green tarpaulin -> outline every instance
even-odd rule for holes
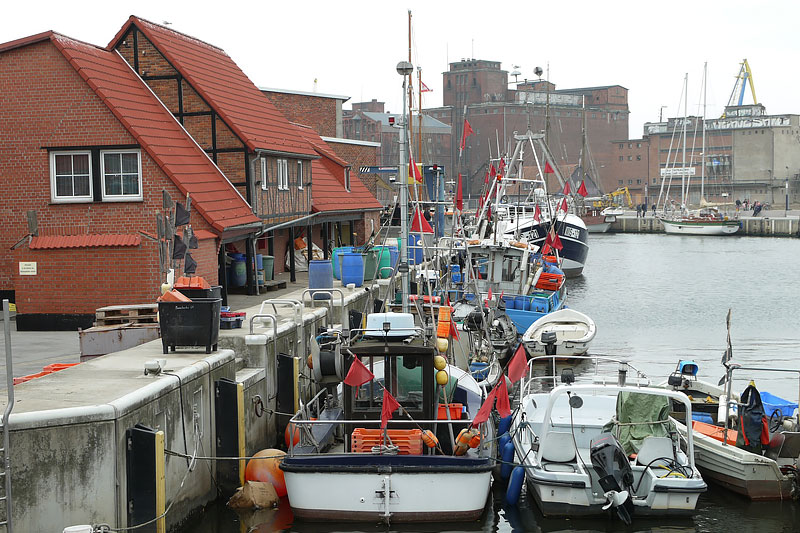
[[[627,454],[638,453],[643,440],[650,435],[659,437],[668,436],[672,426],[669,420],[670,405],[668,397],[641,393],[627,392],[620,392],[617,399],[616,414],[616,420],[609,422],[603,429],[614,433]]]

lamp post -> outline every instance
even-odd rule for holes
[[[407,61],[400,61],[396,67],[397,73],[403,76],[403,108],[401,136],[399,147],[400,159],[398,167],[400,184],[400,200],[401,238],[402,253],[400,255],[398,269],[401,275],[402,305],[402,313],[409,313],[408,297],[410,290],[408,274],[409,269],[408,208],[408,171],[407,164],[409,160],[406,149],[408,140],[407,135],[408,124],[406,95],[407,81],[408,76],[413,72],[413,65]]]
[[[785,181],[785,217],[788,217],[789,203],[789,183],[788,176]]]

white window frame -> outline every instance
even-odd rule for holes
[[[137,149],[111,149],[100,151],[100,165],[101,177],[100,184],[103,202],[119,202],[142,201],[143,197],[142,162],[141,150]],[[130,194],[111,195],[107,195],[105,185],[106,176],[104,164],[104,156],[107,154],[121,154],[124,153],[135,153],[137,156],[138,190],[138,194],[134,195]]]
[[[277,159],[277,178],[278,190],[289,190],[288,177],[288,159]]]
[[[298,159],[297,163],[298,183],[298,188],[299,190],[303,190],[303,161]]]
[[[56,151],[50,152],[50,171],[51,193],[51,201],[55,203],[78,203],[91,202],[94,200],[93,191],[93,179],[92,158],[91,151],[82,150],[76,151]],[[78,196],[58,196],[56,185],[56,168],[55,159],[57,155],[87,155],[89,163],[89,194]]]
[[[351,180],[350,172],[350,168],[349,166],[344,168],[344,185],[347,192],[351,192],[350,187],[350,178]]]
[[[265,191],[268,189],[267,180],[268,175],[267,174],[267,157],[260,157],[261,169],[261,189]]]

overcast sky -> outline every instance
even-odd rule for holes
[[[435,91],[424,96],[423,107],[441,106],[443,73],[449,62],[471,57],[499,61],[510,73],[518,64],[522,77],[534,79],[534,67],[550,68],[550,79],[559,89],[618,84],[629,89],[630,137],[641,137],[643,122],[658,120],[662,105],[664,117],[684,115],[678,108],[685,72],[689,74],[689,113],[702,114],[700,85],[704,61],[708,63],[707,117],[719,116],[731,93],[741,60],[747,57],[754,75],[756,95],[770,114],[799,113],[800,41],[796,28],[800,17],[800,2],[793,0],[766,2],[675,0],[671,2],[612,1],[530,2],[445,1],[268,1],[140,0],[132,2],[5,1],[0,22],[0,43],[52,29],[77,39],[105,46],[131,13],[157,23],[170,22],[172,28],[223,48],[258,86],[344,95],[354,102],[375,98],[387,102],[387,111],[400,112],[401,77],[395,73],[395,63],[408,57],[407,10],[412,10],[412,63],[422,68],[423,81]],[[753,103],[748,90],[744,103]]]

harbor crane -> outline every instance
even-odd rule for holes
[[[747,85],[749,85],[753,100],[754,105],[758,103],[756,96],[753,79],[752,72],[749,66],[747,59],[744,59],[740,64],[740,69],[736,77],[736,81],[733,88],[732,92],[726,107],[731,106],[742,106]],[[721,118],[725,118],[725,114],[724,112]]]

